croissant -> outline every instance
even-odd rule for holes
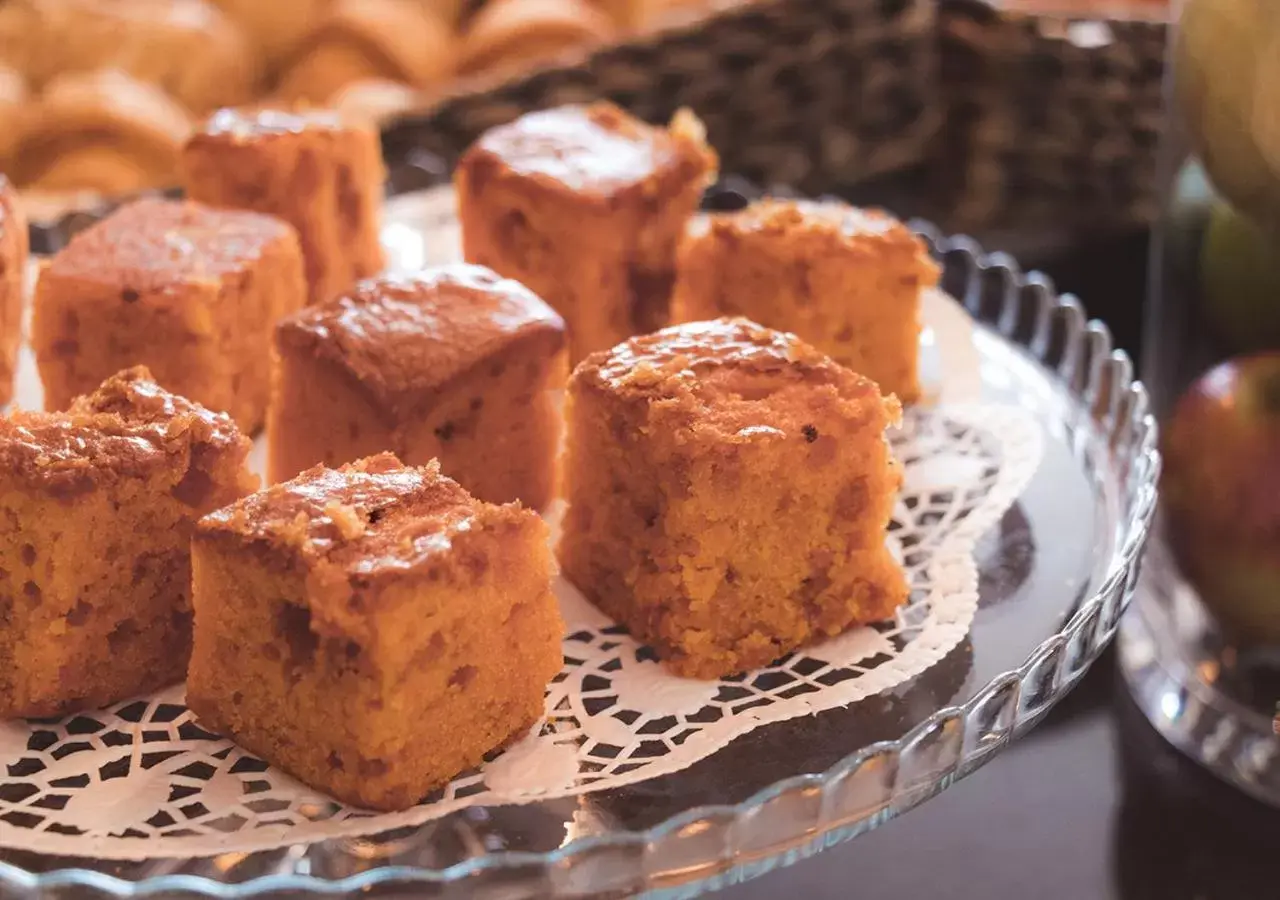
[[[302,43],[286,70],[277,89],[277,99],[288,105],[323,102],[350,83],[368,80],[382,80],[399,82],[423,89],[448,77],[452,71],[453,29],[444,19],[416,0],[337,0],[327,17]]]
[[[460,74],[501,71],[523,67],[551,58],[568,49],[607,42],[617,31],[614,21],[603,11],[585,0],[490,0],[475,17],[464,36],[458,68]]]
[[[229,18],[240,26],[248,37],[260,48],[269,66],[273,68],[295,51],[304,38],[327,13],[332,0],[214,0]]]
[[[160,89],[118,71],[109,70],[89,73],[74,73],[51,82],[28,113],[25,133],[12,161],[13,178],[24,187],[47,192],[96,191],[103,194],[124,194],[174,181],[176,175],[179,152],[193,125],[184,109]]]
[[[245,35],[216,8],[201,0],[8,0],[0,5],[0,57],[21,72],[36,90],[62,74],[118,67],[141,81],[155,83],[195,112],[206,112],[220,106],[237,104],[251,97],[259,81],[257,63]]]

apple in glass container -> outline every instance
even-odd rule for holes
[[[1280,646],[1280,350],[1231,359],[1202,376],[1180,400],[1165,427],[1162,442],[1165,466],[1161,484],[1162,501],[1171,543],[1180,564],[1229,639],[1243,646]]]

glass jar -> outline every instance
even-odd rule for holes
[[[1170,119],[1161,158],[1166,204],[1153,241],[1152,274],[1142,362],[1155,413],[1160,419],[1164,459],[1160,513],[1135,608],[1122,629],[1119,659],[1139,706],[1167,738],[1217,773],[1262,800],[1280,805],[1280,739],[1276,735],[1280,680],[1280,3],[1275,0],[1181,0],[1170,38],[1167,97]]]

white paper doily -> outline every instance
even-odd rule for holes
[[[844,706],[903,683],[939,661],[966,636],[979,603],[974,546],[1018,498],[1038,468],[1043,438],[1033,419],[1018,409],[971,403],[968,385],[976,384],[968,321],[953,302],[938,295],[925,305],[936,406],[911,410],[891,439],[905,467],[905,486],[895,510],[889,541],[910,574],[911,598],[892,622],[850,632],[744,676],[708,682],[674,678],[563,579],[556,586],[567,626],[564,669],[548,687],[545,723],[480,769],[463,775],[408,812],[377,815],[336,804],[225,741],[202,731],[182,703],[182,688],[54,722],[0,723],[0,845],[41,852],[112,859],[203,856],[368,834],[422,823],[465,806],[527,802],[612,788],[682,770],[761,725]],[[17,388],[22,406],[38,406],[38,386],[25,365]]]

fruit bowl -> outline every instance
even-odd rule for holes
[[[461,803],[440,815],[376,829],[360,821],[339,831],[319,821],[310,837],[269,845],[251,835],[238,845],[210,843],[218,852],[188,852],[177,833],[135,841],[124,852],[118,839],[100,841],[101,853],[72,853],[77,835],[42,831],[40,840],[16,833],[19,815],[54,817],[0,791],[0,885],[15,898],[61,889],[86,897],[123,897],[169,893],[214,897],[261,897],[377,890],[443,897],[687,896],[757,875],[856,836],[925,801],[986,762],[1038,722],[1079,679],[1108,644],[1132,593],[1154,507],[1158,457],[1145,391],[1101,324],[1088,322],[1079,304],[1002,254],[987,254],[965,237],[944,237],[925,223],[913,223],[944,267],[943,288],[956,300],[963,355],[944,359],[946,390],[963,392],[965,402],[998,404],[1033,424],[1037,451],[1025,482],[993,521],[972,521],[975,605],[965,630],[937,643],[938,654],[904,679],[867,682],[854,701],[749,723],[682,767],[600,790],[522,798],[521,802]],[[389,206],[388,241],[407,264],[420,264],[446,251],[451,204],[447,196],[431,191],[395,198]],[[710,194],[709,204],[721,209],[744,202],[745,189],[724,187]],[[946,343],[947,328],[934,318],[925,340],[926,359]],[[164,702],[160,697],[138,716],[164,723]],[[34,723],[65,743],[76,727]],[[825,670],[791,669],[793,679],[820,678]],[[23,738],[28,756],[45,753]],[[743,682],[743,690],[775,690]]]

